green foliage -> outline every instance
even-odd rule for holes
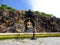
[[[12,10],[10,11],[15,11],[15,9],[11,7],[8,7],[6,8]]]
[[[40,12],[40,14],[46,17],[50,17],[54,15],[51,14],[47,14],[43,12]]]
[[[40,14],[40,12],[38,11],[34,11],[35,14]]]
[[[39,14],[45,16],[46,17],[50,17],[54,15],[50,14],[47,14],[43,12],[35,11],[34,12],[35,14]]]
[[[12,11],[16,10],[15,9],[4,4],[3,4],[1,5],[0,6],[0,10],[3,10],[8,9]]]
[[[2,5],[4,4],[0,5],[0,10],[4,10],[6,7],[6,5]]]

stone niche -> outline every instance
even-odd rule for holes
[[[28,11],[27,11],[23,21],[24,27],[24,32],[33,32],[33,31],[35,28],[35,20],[34,13],[30,10]]]
[[[35,28],[35,24],[33,19],[29,18],[25,19],[24,22],[25,30],[23,31],[28,32],[33,32],[34,28]]]

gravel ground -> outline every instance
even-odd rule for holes
[[[60,45],[60,37],[50,37],[46,38],[37,38],[37,40],[25,39],[10,39],[4,40],[0,40],[0,45]]]

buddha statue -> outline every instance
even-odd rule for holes
[[[32,28],[33,27],[31,21],[29,19],[27,23],[27,28]]]
[[[33,27],[32,23],[29,19],[27,23],[27,28],[26,32],[32,32],[33,28]]]

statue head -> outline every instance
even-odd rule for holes
[[[32,27],[32,23],[29,19],[27,23],[27,28],[32,28],[33,26]]]

